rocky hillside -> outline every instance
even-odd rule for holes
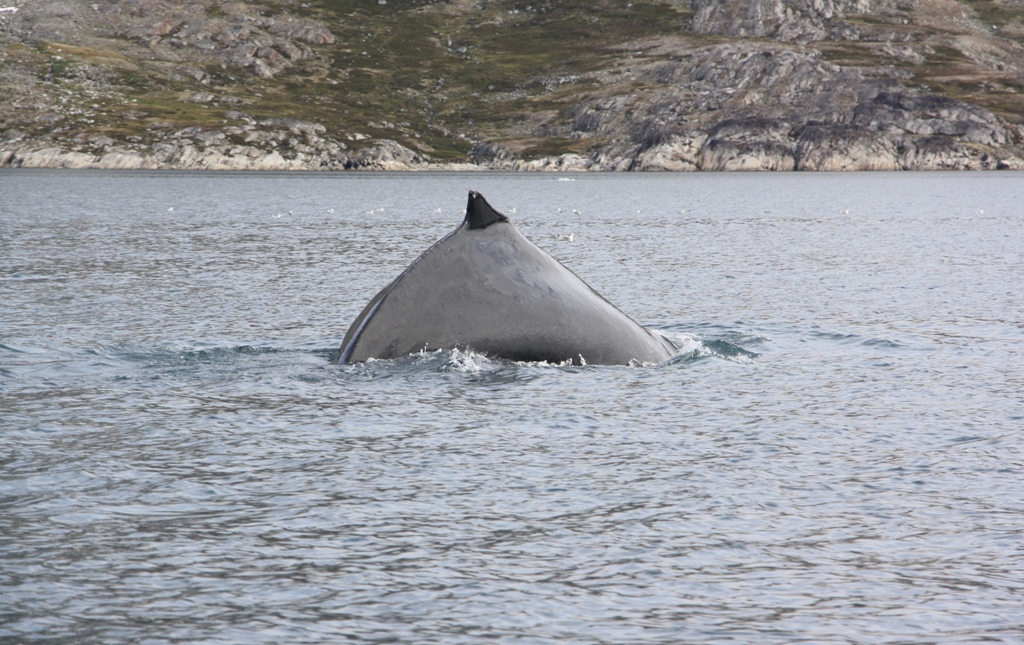
[[[1024,168],[1024,0],[248,0],[0,0],[0,166],[231,169],[353,169],[488,168],[528,170],[783,170]]]

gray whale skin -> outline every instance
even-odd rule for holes
[[[467,349],[494,358],[516,361],[616,365],[660,363],[670,358],[677,349],[669,340],[642,327],[611,304],[568,269],[523,236],[505,216],[492,208],[480,194],[471,190],[464,223],[427,250],[367,304],[346,333],[337,362],[342,363],[360,362],[369,359],[390,359],[422,351]]]

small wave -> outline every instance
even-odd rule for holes
[[[86,348],[61,354],[56,361],[49,361],[48,372],[64,376],[105,375],[118,379],[175,377],[180,378],[202,378],[211,374],[223,375],[253,368],[269,368],[295,363],[294,356],[316,356],[312,359],[299,359],[303,363],[323,363],[330,352],[306,348],[291,348],[274,345],[261,346],[248,344],[236,345],[228,343],[205,343],[201,341],[173,341],[151,345],[121,344]]]
[[[841,344],[852,345],[885,349],[897,349],[904,348],[905,344],[891,339],[879,337],[866,336],[855,333],[846,333],[839,331],[813,330],[810,335],[815,338],[819,338],[831,341],[835,341]]]
[[[855,341],[861,338],[859,335],[853,334],[829,331],[814,330],[810,334],[811,336],[825,339],[845,342],[850,341]]]
[[[300,348],[266,345],[205,343],[200,341],[172,341],[165,344],[152,346],[121,345],[92,351],[101,355],[111,354],[125,360],[136,362],[163,362],[170,359],[185,363],[198,362],[215,362],[236,359],[240,357],[287,353],[304,353],[329,354],[334,348]]]
[[[256,355],[260,354],[275,353],[283,351],[282,348],[276,347],[256,347],[249,345],[241,345],[231,348],[233,351],[242,354]]]
[[[54,277],[46,275],[27,274],[18,272],[5,276],[0,276],[0,282],[7,281],[41,281],[54,279]]]
[[[680,324],[653,326],[652,328],[667,336],[679,344],[679,339],[708,339],[725,341],[735,345],[746,346],[773,340],[770,336],[761,335],[750,330],[750,323],[739,321],[731,324]]]
[[[758,354],[725,340],[714,340],[704,343],[705,349],[711,353],[711,355],[739,362],[749,362],[756,358]]]
[[[10,345],[6,344],[0,344],[0,352],[4,352],[14,354],[44,354],[49,352],[45,349],[27,346]]]
[[[890,348],[894,349],[904,347],[900,342],[882,338],[870,338],[861,342],[861,345],[872,347]]]
[[[707,340],[703,340],[690,336],[678,336],[672,338],[679,348],[677,353],[666,364],[675,365],[697,361],[709,358],[718,358],[738,363],[753,363],[759,354],[746,349],[734,342],[720,338]],[[758,336],[742,335],[746,342],[761,342],[768,339]]]
[[[149,366],[180,366],[198,363],[215,363],[233,359],[251,352],[232,347],[192,347],[171,345],[160,347],[124,347],[113,349],[112,353],[119,358],[131,363],[139,363]]]
[[[332,350],[315,347],[291,347],[278,345],[240,344],[194,341],[172,341],[148,345],[127,343],[86,347],[44,349],[13,344],[0,345],[0,357],[4,358],[0,376],[6,388],[13,381],[45,383],[63,383],[101,380],[110,382],[131,381],[146,382],[164,379],[193,380],[211,378],[224,379],[240,373],[252,373],[278,375],[289,378],[297,373],[301,381],[302,375],[325,366]]]
[[[771,341],[771,337],[747,332],[736,331],[717,335],[714,337],[718,341],[723,341],[733,345],[742,347],[761,343]]]

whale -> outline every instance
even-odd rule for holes
[[[392,359],[412,354],[442,350],[471,351],[497,360],[582,365],[633,365],[658,364],[671,358],[678,349],[670,340],[641,326],[595,291],[578,276],[525,237],[505,215],[493,208],[479,192],[470,191],[464,221],[453,231],[431,246],[368,302],[346,332],[336,362],[342,364],[363,362],[372,359]]]

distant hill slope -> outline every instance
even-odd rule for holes
[[[143,168],[328,169],[482,168],[568,170],[779,170],[1024,168],[1024,0],[448,0],[252,0],[0,0],[0,166]]]

